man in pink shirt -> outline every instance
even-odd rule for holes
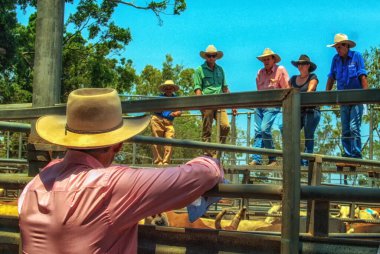
[[[162,169],[134,169],[121,165],[111,165],[115,155],[121,149],[123,141],[143,131],[149,124],[150,117],[123,120],[120,100],[115,90],[107,88],[86,88],[73,91],[68,97],[66,116],[44,116],[37,120],[36,132],[44,139],[50,142],[68,148],[64,159],[54,160],[39,173],[24,189],[19,199],[19,221],[21,232],[23,253],[79,253],[83,254],[104,253],[137,253],[137,224],[139,220],[153,214],[186,206],[222,180],[223,174],[217,161],[208,157],[200,157],[178,167]]]
[[[289,81],[289,76],[285,68],[276,64],[281,61],[281,57],[268,48],[267,47],[263,52],[263,54],[257,57],[264,64],[264,68],[260,69],[257,74],[256,80],[257,90],[259,91],[264,90],[289,88],[288,79]],[[278,113],[280,112],[280,107],[274,108],[256,108],[255,115],[255,124],[254,128],[255,130],[254,147],[274,149],[274,146],[272,136],[272,126]],[[262,165],[262,156],[258,154],[252,154],[252,161],[248,164],[253,165]],[[276,156],[268,156],[268,166],[277,166]]]

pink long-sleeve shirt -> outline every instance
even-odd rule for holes
[[[280,66],[275,64],[272,69],[268,73],[265,68],[260,69],[257,74],[256,81],[257,89],[258,91],[262,90],[277,89],[282,89],[289,88],[288,82],[289,80],[289,76],[286,70],[283,66]]]
[[[140,219],[164,211],[183,207],[192,202],[206,191],[222,180],[223,174],[217,162],[210,158],[202,157],[194,159],[182,166],[160,169],[134,169],[124,166],[112,166],[105,169],[94,157],[79,151],[68,150],[64,159],[56,160],[51,163],[26,186],[19,199],[19,222],[21,231],[23,252],[31,254],[38,253],[83,254],[106,253],[137,253],[137,224]]]

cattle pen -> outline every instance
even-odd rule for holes
[[[376,173],[380,173],[380,165],[379,161],[354,159],[316,154],[306,154],[300,152],[300,130],[294,126],[299,126],[301,106],[320,105],[337,105],[361,103],[380,104],[380,90],[376,89],[306,93],[300,93],[292,89],[280,90],[225,94],[218,95],[152,99],[122,102],[123,113],[145,113],[171,109],[188,110],[231,108],[247,108],[280,106],[283,110],[283,141],[282,150],[272,150],[225,144],[207,143],[197,141],[157,138],[145,136],[137,136],[131,139],[131,142],[143,144],[166,144],[197,149],[206,148],[223,152],[258,153],[265,155],[275,155],[283,158],[282,166],[278,171],[282,173],[281,184],[250,184],[246,177],[242,183],[220,184],[206,195],[231,198],[265,200],[278,200],[282,205],[282,225],[280,233],[262,232],[242,232],[202,229],[175,228],[143,225],[139,225],[139,253],[379,253],[380,235],[376,233],[360,234],[329,233],[330,203],[336,201],[343,202],[380,203],[380,190],[376,188],[326,186],[321,184],[321,175],[326,169],[325,164],[329,162],[354,162],[369,168]],[[50,107],[0,107],[0,120],[7,121],[33,120],[44,114],[65,114],[65,104],[58,104]],[[17,253],[19,249],[20,237],[19,238],[17,217],[1,216],[0,249],[4,253]],[[0,186],[7,190],[21,189],[31,178],[22,174],[13,174],[8,177],[2,173],[0,180]],[[34,145],[36,158],[43,157],[43,151],[50,156],[55,153],[64,152],[60,148],[44,144]],[[225,165],[225,173],[230,174],[241,174],[247,176],[253,168],[247,165]],[[307,231],[300,233],[300,207],[301,201],[307,202]],[[300,158],[309,159],[311,162],[306,170],[307,184],[301,184]],[[32,160],[28,154],[28,159],[10,159],[1,163],[12,163],[18,167]],[[19,128],[19,131],[27,131],[27,126],[13,122],[6,128]],[[33,175],[37,172],[30,169],[29,174]]]

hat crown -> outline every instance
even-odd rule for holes
[[[218,52],[215,46],[211,44],[212,45],[208,45],[205,51],[207,53],[217,53]]]
[[[299,60],[300,61],[305,61],[310,62],[310,58],[306,55],[302,54],[304,55],[300,55]]]
[[[162,84],[165,85],[174,85],[174,81],[172,80],[164,80],[166,81]]]
[[[265,48],[262,55],[274,55],[275,53],[269,48]]]
[[[334,38],[334,43],[339,43],[339,42],[348,40],[348,36],[347,35],[342,33],[339,33],[335,35]]]
[[[68,98],[66,113],[67,117],[67,129],[73,132],[80,133],[105,133],[116,129],[121,126],[123,120],[122,117],[122,113],[121,102],[116,90],[108,88],[84,88],[73,91]]]

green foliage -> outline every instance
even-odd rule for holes
[[[367,81],[368,79],[368,84],[369,88],[380,88],[380,47],[378,46],[376,47],[372,47],[364,52],[363,56],[365,61],[365,65],[368,72]],[[380,118],[379,104],[376,105],[368,105],[369,109],[368,111],[368,115],[364,116],[364,122],[369,123],[372,119],[372,126],[373,126],[372,130],[375,138],[373,144],[373,159],[380,159],[380,145],[379,134],[380,130],[379,126]],[[364,152],[367,156],[366,157],[368,158],[371,152],[368,144],[365,148]],[[377,106],[377,110],[373,109]]]
[[[367,77],[370,89],[371,88],[380,88],[380,48],[378,47],[371,47],[370,49],[365,51],[363,55],[365,61],[365,65],[368,72],[368,76]]]
[[[151,65],[147,65],[143,70],[141,73],[140,78],[140,82],[137,84],[136,89],[136,94],[140,95],[144,95],[155,96],[159,94],[158,87],[162,82],[162,74],[160,70],[156,68]]]
[[[14,34],[16,29],[16,14],[14,1],[10,0],[3,0],[0,6],[0,68],[3,70],[7,68],[11,65],[14,60],[16,49],[16,38]]]

